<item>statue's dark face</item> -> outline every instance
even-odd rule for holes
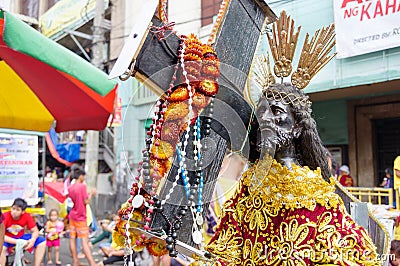
[[[275,146],[277,150],[283,149],[292,143],[294,136],[294,130],[296,126],[294,116],[291,110],[290,111],[290,106],[279,101],[272,100],[268,101],[265,97],[261,97],[260,101],[259,101],[256,114],[259,123],[260,135],[258,139],[258,146],[261,152],[266,148],[271,155],[270,149]]]

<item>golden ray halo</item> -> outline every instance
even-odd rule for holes
[[[283,11],[282,11],[279,19],[273,24],[272,33],[266,35],[268,40],[274,62],[274,72],[275,76],[282,79],[291,75],[291,81],[292,85],[299,89],[304,89],[315,75],[337,54],[332,52],[335,44],[335,28],[333,23],[327,27],[317,30],[310,40],[308,32],[302,48],[298,65],[292,75],[293,66],[292,68],[293,59],[301,27],[300,25],[295,31],[295,25],[294,20]],[[269,56],[263,55],[261,59],[256,60],[256,64],[254,74],[254,81],[265,90],[270,84],[274,83],[274,79],[271,79],[272,73],[269,66]],[[259,62],[264,60],[268,67],[262,66]],[[261,76],[259,73],[263,73]]]

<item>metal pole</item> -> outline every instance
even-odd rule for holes
[[[42,178],[43,188],[43,201],[44,203],[44,198],[45,192],[44,194],[45,188],[45,180],[46,164],[46,143],[45,136],[43,136],[42,139],[42,170],[43,174]]]
[[[91,61],[93,65],[102,70],[104,69],[103,62],[104,64],[104,56],[105,30],[103,26],[104,20],[104,0],[96,0],[96,4],[95,15],[93,25],[93,30],[92,51],[93,57]],[[87,132],[86,147],[85,165],[86,177],[86,182],[89,189],[96,188],[97,186],[98,165],[99,143],[99,132],[97,131],[90,130]],[[97,208],[93,208],[95,216],[97,213]]]
[[[95,15],[93,25],[93,30],[92,51],[93,53],[92,64],[98,68],[102,70],[104,69],[103,62],[104,64],[104,49],[105,39],[104,16],[104,0],[96,0],[96,4]]]
[[[44,207],[46,211],[47,210],[46,206],[45,197],[45,185],[46,167],[46,148],[47,146],[45,136],[42,136],[42,176],[43,198],[43,209]],[[42,218],[42,224],[45,225],[46,219],[46,212],[45,214]],[[46,248],[45,260],[49,259],[48,258],[48,252]],[[45,231],[45,238],[47,233]]]

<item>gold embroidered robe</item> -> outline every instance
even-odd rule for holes
[[[265,159],[245,172],[234,196],[226,202],[214,235],[206,249],[218,257],[217,265],[382,265],[377,259],[376,249],[370,237],[364,228],[355,223],[345,209],[342,201],[338,195],[334,193],[335,189],[334,182],[329,183],[323,180],[319,170],[313,171],[308,168],[294,165],[291,171],[274,160],[269,171],[268,163]],[[253,183],[261,185],[254,187]]]

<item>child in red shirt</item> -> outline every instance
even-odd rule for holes
[[[0,265],[5,265],[6,259],[6,253],[8,248],[15,246],[17,240],[21,239],[26,240],[26,245],[25,243],[24,249],[32,253],[34,252],[34,266],[40,266],[40,264],[43,259],[45,252],[45,239],[39,235],[39,231],[34,220],[33,219],[30,214],[26,213],[25,211],[27,204],[25,200],[21,198],[17,198],[12,205],[10,211],[4,213],[5,238],[4,239],[3,249],[1,253],[0,261]],[[33,233],[29,234],[25,234],[25,226]]]
[[[340,184],[346,187],[350,187],[354,186],[353,178],[350,175],[350,171],[348,166],[347,165],[343,165],[339,168],[340,174],[338,179]]]

